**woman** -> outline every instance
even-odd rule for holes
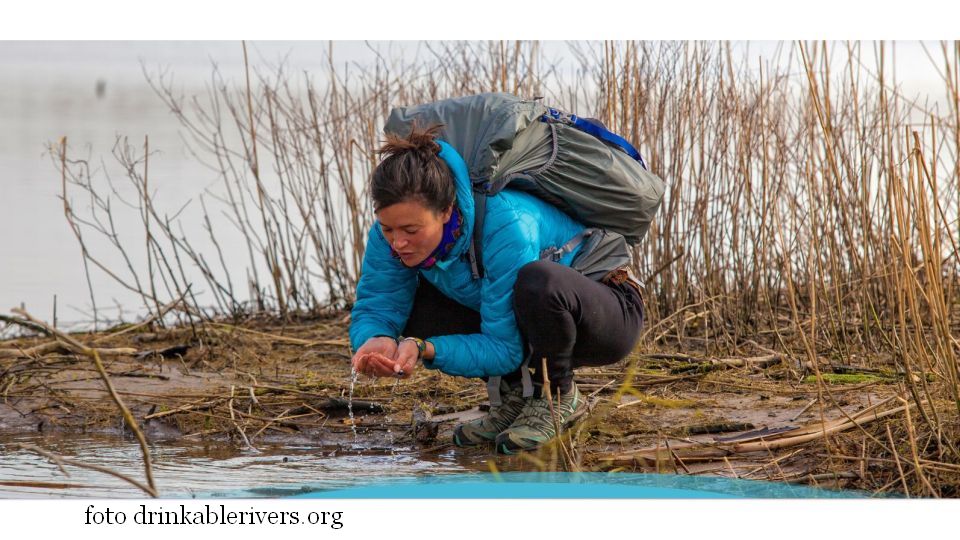
[[[372,175],[371,191],[377,219],[369,233],[350,329],[354,369],[367,375],[409,377],[420,360],[424,367],[453,375],[499,381],[500,398],[484,417],[456,426],[453,439],[458,446],[473,446],[493,442],[498,453],[513,453],[538,447],[583,416],[587,403],[573,381],[574,367],[614,363],[628,354],[636,343],[644,316],[639,287],[623,268],[600,283],[587,278],[569,267],[577,252],[576,248],[556,261],[540,259],[542,251],[563,245],[584,230],[584,226],[551,205],[531,195],[509,189],[488,198],[481,240],[484,278],[473,279],[467,256],[474,220],[474,206],[466,163],[450,145],[436,139],[441,127],[416,128],[404,139],[390,134],[380,153],[385,156]],[[534,387],[524,392],[524,380],[531,381],[525,358],[534,370]]]

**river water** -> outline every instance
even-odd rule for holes
[[[384,449],[364,449],[359,447],[315,446],[299,444],[258,444],[259,453],[253,453],[224,443],[206,442],[167,441],[150,444],[153,473],[160,495],[165,498],[192,497],[276,497],[383,482],[392,478],[473,473],[487,470],[481,460],[479,464],[450,450],[437,454],[425,453],[402,447],[390,452]],[[122,480],[100,472],[66,465],[67,476],[49,459],[14,446],[18,443],[35,445],[62,457],[108,468],[145,483],[140,447],[135,440],[114,435],[77,435],[0,432],[0,498],[112,498],[145,497],[144,492]]]
[[[491,473],[484,457],[451,449],[434,455],[402,447],[394,452],[348,449],[339,452],[328,447],[288,444],[281,446],[260,445],[261,453],[253,454],[215,443],[185,444],[179,441],[151,444],[154,477],[161,498],[266,498],[289,497],[388,498],[613,498],[860,498],[876,496],[866,492],[829,490],[783,483],[705,476],[666,474],[597,473]],[[143,482],[144,476],[139,445],[131,439],[102,435],[0,434],[0,498],[145,498],[144,492],[112,476],[67,465],[68,477],[51,461],[28,451],[13,449],[15,443],[34,444],[63,457],[107,467]]]

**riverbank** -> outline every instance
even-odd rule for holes
[[[736,356],[718,356],[680,342],[670,350],[642,345],[619,365],[578,371],[577,383],[591,401],[590,418],[549,448],[516,457],[494,456],[489,448],[455,449],[461,460],[474,463],[475,470],[565,470],[655,472],[779,481],[898,494],[913,486],[911,469],[919,465],[924,473],[949,475],[956,467],[929,459],[930,441],[920,447],[904,436],[906,422],[917,422],[916,411],[899,398],[904,375],[892,370],[841,365],[824,358],[815,365],[794,353],[751,342]],[[428,456],[453,450],[449,436],[456,423],[484,413],[486,397],[482,383],[421,369],[409,380],[358,379],[351,396],[347,313],[332,312],[322,316],[286,322],[265,318],[226,322],[213,321],[175,328],[123,327],[95,334],[73,334],[69,337],[100,351],[111,383],[149,441],[174,440],[252,451],[260,446],[309,445],[325,453],[377,454],[399,447]],[[68,434],[130,431],[91,360],[62,346],[56,338],[38,333],[0,343],[0,430],[6,433],[45,432]],[[879,455],[872,448],[877,440],[900,452]],[[951,481],[943,475],[937,485]]]

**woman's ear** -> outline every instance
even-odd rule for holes
[[[441,214],[442,221],[444,224],[448,223],[451,218],[453,210],[453,204],[451,204],[447,209],[443,211],[442,216]]]

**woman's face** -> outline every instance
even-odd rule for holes
[[[437,213],[415,200],[408,200],[382,208],[376,214],[382,230],[389,244],[400,256],[404,266],[413,267],[424,261],[438,247],[443,235],[443,226],[451,219],[452,205],[442,213]]]

